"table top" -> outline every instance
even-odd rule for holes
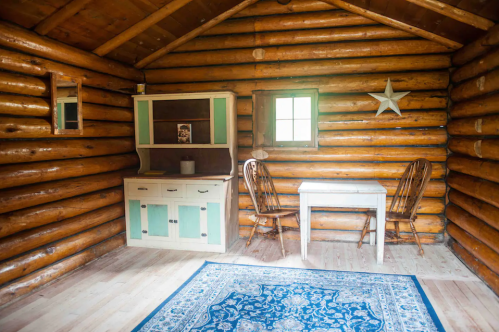
[[[387,190],[377,181],[303,181],[298,190],[299,193],[342,193],[349,194],[354,193],[377,194],[386,194]]]
[[[152,175],[139,174],[137,175],[124,177],[127,179],[161,179],[184,180],[220,180],[227,181],[233,178],[233,176],[229,175],[202,174],[192,174],[188,175],[184,174],[174,174]]]

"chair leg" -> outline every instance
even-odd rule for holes
[[[420,250],[421,256],[424,257],[424,252],[421,245],[420,240],[414,225],[412,220],[411,222],[410,220],[410,226],[414,236],[417,244]]]
[[[400,232],[399,221],[395,221],[394,223],[395,227],[396,237],[396,243],[399,244],[400,236]]]
[[[250,245],[253,235],[254,237],[255,232],[258,227],[259,223],[259,219],[258,217],[255,221],[254,226],[252,230],[249,238],[246,244],[246,248],[247,247]]]
[[[283,256],[285,259],[285,252],[283,240],[282,231],[281,223],[279,218],[277,218],[277,223],[279,235],[281,246]]]
[[[371,216],[368,216],[368,217],[365,224],[363,229],[362,232],[360,240],[358,244],[358,249],[360,249],[363,243],[363,240],[367,232],[368,227],[370,226]]]
[[[297,222],[299,231],[301,229],[300,226],[301,228],[300,222],[300,218],[298,213],[296,214],[295,215]]]

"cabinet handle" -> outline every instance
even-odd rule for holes
[[[174,190],[168,189],[166,190],[169,192],[175,192],[178,190],[176,189],[172,189]]]
[[[206,237],[208,235],[206,233],[202,233],[201,235],[202,237]]]
[[[173,220],[174,223],[178,223],[178,220]]]
[[[141,187],[139,188],[137,189],[139,190],[148,190],[148,188]]]
[[[205,211],[207,209],[205,207],[201,207],[200,209],[201,211]]]
[[[146,208],[146,205],[141,205],[141,208]]]
[[[174,220],[169,220],[169,223],[174,223]]]
[[[208,193],[208,190],[204,191],[198,190],[199,193]]]
[[[142,230],[142,233],[148,233],[147,230]]]

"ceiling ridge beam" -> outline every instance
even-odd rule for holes
[[[340,0],[320,0],[322,1],[356,14],[360,15],[380,23],[405,31],[421,37],[427,39],[431,40],[454,49],[460,49],[463,45],[457,42],[438,35],[433,33],[407,24],[365,9],[351,4],[347,2]]]
[[[76,14],[87,4],[94,0],[73,0],[46,18],[37,25],[34,30],[41,35],[45,35],[49,32],[68,19],[72,17]]]
[[[458,21],[482,30],[488,30],[494,26],[494,22],[483,17],[476,15],[472,13],[447,4],[437,0],[405,0],[411,3],[415,4],[419,6],[433,11]]]
[[[135,68],[141,69],[180,46],[189,41],[195,38],[214,26],[222,22],[231,17],[242,10],[260,0],[244,0],[242,2],[195,29],[186,34],[153,53],[135,64]]]
[[[128,41],[162,20],[187,4],[194,0],[174,0],[153,13],[124,31],[105,43],[93,50],[94,53],[100,56],[104,56],[124,43]]]

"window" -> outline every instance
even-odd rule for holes
[[[255,92],[253,96],[254,108],[254,126],[254,147],[269,147],[280,148],[291,147],[312,148],[316,147],[317,135],[317,92],[314,90],[301,90],[297,91],[261,91]]]
[[[57,98],[57,107],[59,116],[58,117],[58,129],[78,129],[78,118],[77,101],[77,97],[66,97],[64,98]]]

